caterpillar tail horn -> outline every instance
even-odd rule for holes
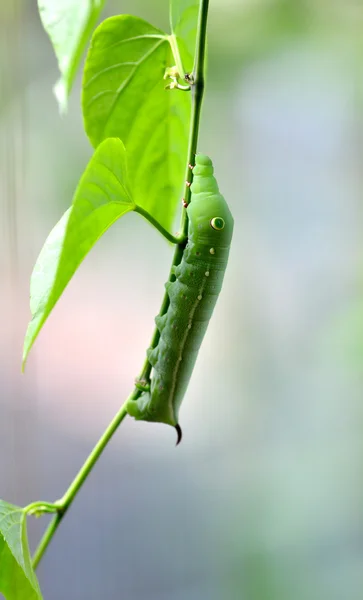
[[[177,440],[176,447],[181,442],[182,438],[182,430],[179,424],[178,423],[175,427],[175,428],[177,432]]]

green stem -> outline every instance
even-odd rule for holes
[[[64,513],[58,512],[55,516],[50,523],[43,536],[34,554],[32,561],[33,568],[36,569],[47,548],[57,529],[63,517]]]
[[[187,158],[187,164],[183,200],[188,205],[191,198],[190,186],[192,181],[192,171],[189,165],[194,165],[199,133],[199,128],[204,89],[205,57],[209,0],[201,0],[198,22],[195,59],[192,77],[192,107]],[[173,258],[168,281],[173,281],[175,277],[174,270],[181,261],[186,244],[188,231],[188,220],[186,208],[183,206],[179,234],[181,241],[177,243]],[[152,367],[146,358],[140,376],[140,380],[147,382],[150,378]],[[167,292],[165,292],[159,313],[161,315],[165,314],[169,305],[169,297]],[[160,331],[155,327],[150,345],[151,349],[157,346],[160,338]]]
[[[195,156],[197,149],[201,111],[204,93],[205,81],[205,58],[207,30],[207,23],[209,0],[201,0],[198,24],[195,58],[192,76],[192,110],[188,150],[188,162],[186,170],[186,182],[183,199],[186,204],[189,204],[191,197],[190,185],[192,181],[192,172],[189,165],[195,165]],[[183,209],[181,233],[187,234],[187,212]]]
[[[183,79],[185,74],[181,58],[177,41],[175,34],[170,34],[172,35],[168,36],[169,41],[174,59],[176,64],[177,70],[180,78]]]
[[[24,507],[23,512],[29,515],[33,515],[33,514],[37,515],[43,513],[54,513],[58,512],[58,503],[53,503],[38,501],[28,505],[28,506]]]
[[[45,532],[33,557],[33,567],[36,568],[55,533],[61,521],[74,499],[83,484],[88,476],[110,440],[127,414],[126,407],[126,401],[120,409],[103,434],[83,465],[63,497],[52,506],[57,507],[57,513]],[[128,399],[137,399],[141,392],[135,389]],[[38,503],[34,503],[34,505],[28,505],[31,507]]]
[[[135,206],[137,207],[133,210],[143,216],[147,220],[169,241],[174,244],[183,243],[185,240],[185,236],[178,235],[174,236],[165,229],[154,217],[140,206]]]

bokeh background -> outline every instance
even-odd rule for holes
[[[185,439],[176,450],[173,429],[126,420],[72,506],[38,571],[45,600],[117,600],[361,600],[363,583],[363,179],[362,171],[363,61],[363,5],[361,0],[210,0],[208,81],[199,150],[213,157],[220,186],[235,215],[235,234],[225,284],[180,415]],[[61,119],[51,89],[59,74],[52,48],[40,24],[35,0],[2,0],[0,8],[0,497],[23,506],[36,499],[53,500],[61,496],[93,445],[131,389],[149,341],[172,254],[171,247],[137,215],[126,215],[94,248],[59,302],[34,347],[24,376],[20,372],[22,343],[29,315],[29,280],[33,264],[49,231],[70,204],[73,192],[92,151],[82,129],[79,76],[73,91],[68,115]],[[168,0],[111,0],[102,16],[130,12],[167,28]],[[31,543],[34,547],[48,520],[30,522]]]

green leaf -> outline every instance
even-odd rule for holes
[[[45,321],[78,267],[95,243],[103,234],[119,217],[135,208],[128,185],[125,147],[120,139],[107,139],[98,147],[81,178],[73,199],[73,203],[50,233],[37,260],[31,279],[30,290],[30,305],[32,316],[25,336],[23,359],[23,369],[29,351]]]
[[[32,567],[27,537],[26,514],[23,509],[12,505],[0,500],[0,591],[7,600],[41,600],[42,596],[37,579]]]
[[[60,108],[61,112],[66,112],[68,97],[81,59],[82,53],[95,26],[104,4],[105,0],[38,0],[38,7],[42,23],[51,40],[57,57],[61,76],[54,89]]]
[[[200,0],[170,0],[170,23],[172,32],[176,37],[185,72],[191,72],[193,68],[193,64],[195,51],[198,19]]]
[[[186,161],[191,99],[190,93],[177,90],[165,90],[166,82],[163,78],[166,68],[175,64],[170,44],[171,38],[141,19],[131,16],[123,15],[106,19],[94,32],[85,67],[82,102],[85,128],[92,144],[96,146],[109,136],[122,138],[127,151],[130,182],[135,202],[150,213],[165,228],[169,229],[181,198]]]

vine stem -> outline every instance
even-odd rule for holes
[[[188,225],[188,218],[186,209],[184,203],[188,205],[191,198],[191,193],[190,188],[192,181],[192,170],[189,166],[194,166],[198,140],[201,111],[204,93],[205,81],[205,59],[209,0],[201,0],[198,21],[195,57],[194,65],[191,79],[192,83],[191,87],[192,93],[192,106],[188,148],[187,155],[187,164],[185,176],[185,183],[183,196],[183,206],[181,218],[179,236],[181,240],[176,246],[169,275],[168,281],[173,281],[175,278],[175,268],[181,261],[187,241]],[[149,382],[152,367],[147,358],[140,375],[140,381]],[[169,297],[167,292],[165,292],[159,313],[159,315],[164,315],[168,309],[169,303]],[[160,338],[160,331],[155,327],[150,346],[151,348],[155,348]],[[178,93],[177,89],[172,93]]]
[[[192,98],[192,106],[187,159],[187,164],[183,200],[186,205],[190,203],[191,194],[190,187],[192,180],[192,171],[190,167],[194,165],[197,148],[201,110],[204,92],[205,79],[204,75],[205,67],[205,56],[209,0],[201,0],[199,12],[194,66],[191,78]],[[109,425],[88,457],[62,498],[51,506],[56,507],[57,513],[46,530],[35,552],[33,559],[33,568],[37,567],[68,509],[99,458],[121,423],[127,415],[126,406],[128,400],[137,400],[141,394],[141,390],[136,387]],[[179,236],[169,241],[177,241],[169,276],[169,281],[173,281],[175,268],[180,262],[187,242],[188,218],[185,207],[183,207],[181,219]],[[138,380],[142,382],[149,382],[152,367],[146,358]],[[169,296],[165,292],[159,314],[164,315],[169,305]],[[157,344],[160,337],[159,330],[155,328],[150,345],[153,349]],[[142,215],[150,220],[148,214]],[[172,93],[178,93],[177,89]]]
[[[96,463],[107,445],[121,423],[127,415],[126,406],[126,402],[130,399],[137,399],[141,392],[135,389],[117,413],[95,446],[76,476],[63,497],[54,504],[56,508],[57,512],[44,534],[33,557],[33,567],[36,568],[44,554],[58,527],[68,509],[72,503],[75,497]]]

